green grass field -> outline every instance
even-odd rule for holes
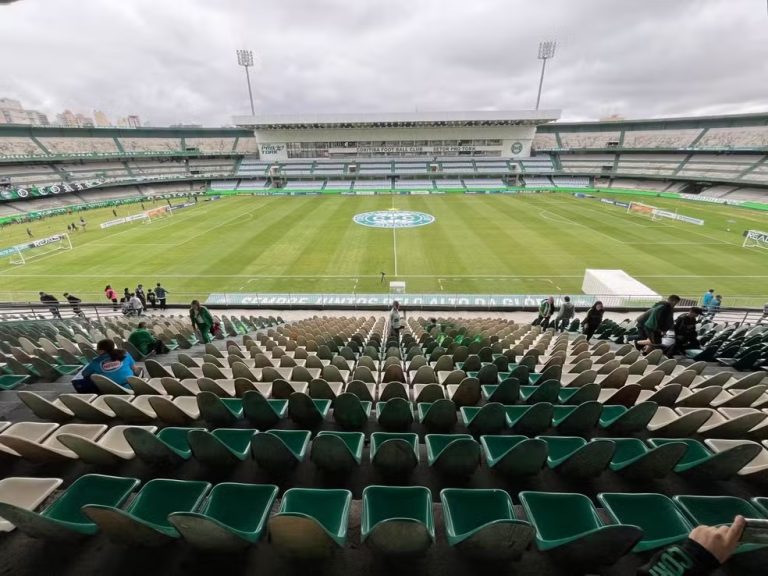
[[[621,268],[660,293],[676,292],[696,296],[711,287],[725,295],[724,304],[735,303],[733,296],[748,297],[755,306],[768,300],[768,254],[765,250],[741,248],[743,229],[768,229],[768,216],[757,211],[701,203],[643,197],[636,199],[706,220],[705,227],[670,221],[657,221],[588,199],[576,199],[567,194],[503,195],[387,196],[232,197],[199,205],[150,224],[134,223],[101,230],[97,224],[112,218],[111,208],[85,212],[89,230],[71,234],[74,249],[42,255],[23,265],[0,262],[0,299],[35,300],[39,289],[58,295],[68,290],[89,301],[102,301],[104,285],[111,283],[119,292],[140,282],[147,287],[160,280],[171,293],[171,302],[182,302],[214,292],[278,292],[367,293],[387,291],[380,283],[380,271],[386,272],[388,280],[406,280],[408,292],[508,294],[539,293],[579,293],[585,268]],[[432,213],[437,222],[423,227],[399,230],[366,228],[351,221],[356,213],[394,208]],[[57,216],[30,225],[37,239],[64,230],[74,216]],[[26,242],[25,225],[13,225],[0,231],[0,247]],[[118,207],[121,216],[139,212],[138,206]]]

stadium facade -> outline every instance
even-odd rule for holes
[[[492,112],[435,112],[431,113],[272,115],[234,118],[239,127],[252,129],[258,143],[261,159],[279,161],[293,159],[415,158],[500,157],[518,158],[529,156],[537,126],[560,118],[560,111],[496,111]]]
[[[768,114],[589,122],[556,122],[558,111],[477,112],[266,116],[237,118],[238,127],[210,129],[194,128],[65,128],[0,125],[0,219],[7,221],[98,203],[139,201],[145,198],[207,192],[257,194],[480,192],[562,189],[637,189],[716,202],[768,205]]]

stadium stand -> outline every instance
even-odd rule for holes
[[[562,334],[507,319],[440,317],[434,328],[423,318],[409,316],[400,341],[390,339],[384,317],[308,317],[288,322],[279,317],[219,316],[223,333],[213,344],[200,344],[186,316],[148,316],[153,331],[175,350],[145,357],[125,343],[137,320],[107,315],[101,320],[29,318],[0,322],[2,357],[8,370],[0,384],[19,393],[0,433],[8,473],[0,484],[2,528],[47,541],[105,536],[127,547],[178,543],[178,547],[153,549],[155,562],[183,550],[234,551],[258,546],[260,573],[280,573],[286,558],[322,561],[325,569],[349,569],[356,555],[373,554],[377,562],[409,555],[452,575],[462,573],[458,565],[500,560],[520,574],[552,575],[570,573],[632,574],[652,553],[682,542],[696,523],[728,523],[736,513],[764,519],[768,513],[759,494],[768,474],[766,437],[768,373],[754,370],[754,353],[766,354],[766,327],[707,322],[700,327],[704,349],[688,353],[699,360],[665,360],[660,353],[640,358],[633,347],[615,342],[617,323],[606,320],[593,344],[575,332]],[[72,394],[70,380],[95,353],[95,343],[106,336],[126,346],[146,372],[124,388],[105,378],[93,378],[100,394]],[[742,547],[725,568],[741,573],[760,570],[766,550]],[[36,547],[28,546],[15,556],[16,573],[28,574]],[[113,550],[88,547],[89,566],[113,562]],[[141,553],[120,557],[127,571],[142,565]]]

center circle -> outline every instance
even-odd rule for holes
[[[384,211],[367,212],[358,214],[353,217],[353,222],[363,226],[377,228],[410,228],[428,225],[435,221],[435,217],[429,214],[421,212],[390,210]]]

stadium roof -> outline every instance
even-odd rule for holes
[[[237,126],[261,129],[287,129],[338,128],[429,127],[499,126],[504,125],[537,125],[554,121],[560,117],[560,110],[545,110],[535,111],[476,111],[430,112],[374,113],[277,114],[272,115],[240,116],[234,118],[234,122]]]
[[[757,126],[768,126],[768,113],[753,113],[749,114],[704,116],[675,117],[648,119],[627,119],[592,121],[576,122],[556,122],[539,128],[539,132],[565,132],[635,130],[653,130],[676,129],[746,127]]]

